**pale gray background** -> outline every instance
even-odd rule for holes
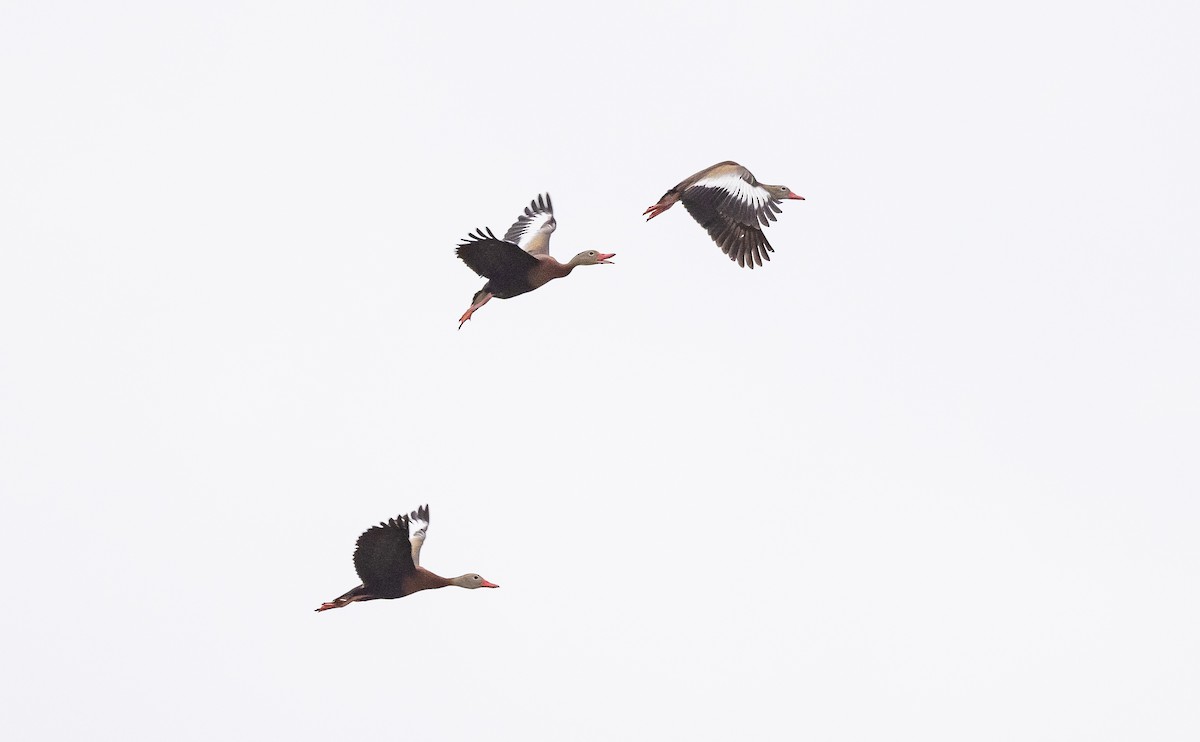
[[[1200,734],[1198,429],[1200,364],[1195,3],[713,3],[6,3],[0,15],[0,451],[4,737],[14,739],[835,740],[1196,740]],[[804,195],[769,231],[776,259],[753,273],[733,266],[680,207],[645,225],[639,213],[686,174],[728,157]],[[616,266],[586,269],[529,296],[490,303],[459,333],[454,324],[482,282],[452,256],[456,241],[477,225],[502,230],[543,189],[557,204],[556,256],[591,248],[617,252]],[[447,575],[479,570],[502,590],[448,590],[317,615],[311,609],[357,584],[349,556],[363,528],[428,500],[434,516],[424,562]]]

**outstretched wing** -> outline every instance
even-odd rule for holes
[[[469,267],[478,274],[489,279],[502,279],[523,277],[532,268],[538,264],[538,259],[514,243],[496,238],[490,229],[485,232],[481,229],[468,235],[456,250],[457,256]]]
[[[355,568],[365,588],[372,594],[383,595],[400,592],[404,576],[415,570],[409,534],[409,518],[403,515],[369,529],[359,537],[354,555]]]
[[[712,175],[701,178],[684,190],[681,201],[694,219],[703,226],[719,247],[741,266],[761,266],[764,260],[770,261],[769,253],[774,251],[760,228],[776,220],[775,214],[783,212],[778,205],[780,201],[758,183],[750,172],[738,165],[736,168],[723,168]]]
[[[429,523],[429,512],[428,505],[422,505],[408,516],[410,531],[411,554],[414,565],[419,565],[420,552],[426,536]]]
[[[550,237],[557,227],[553,214],[553,206],[548,192],[531,201],[530,205],[504,235],[504,241],[514,243],[531,254],[536,255],[548,255]]]

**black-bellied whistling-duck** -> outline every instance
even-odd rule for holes
[[[614,254],[590,250],[579,253],[567,263],[561,263],[549,255],[549,240],[556,227],[549,193],[536,198],[505,234],[503,239],[497,239],[490,229],[470,234],[457,248],[457,255],[464,263],[479,275],[489,279],[482,289],[474,295],[471,305],[460,318],[459,330],[470,319],[473,313],[493,298],[507,299],[536,289],[550,281],[570,274],[575,267],[585,265],[609,264]]]
[[[499,587],[477,574],[471,573],[453,578],[441,577],[419,566],[419,558],[429,522],[429,506],[423,505],[417,511],[390,520],[366,531],[359,537],[354,555],[354,566],[363,583],[330,602],[323,603],[316,612],[343,607],[353,602],[380,599],[396,599],[423,590],[439,588],[451,585],[471,589],[483,587],[492,588]]]
[[[753,268],[770,259],[768,253],[774,251],[762,231],[761,226],[768,226],[782,210],[776,204],[785,199],[805,200],[785,186],[759,183],[750,171],[733,161],[724,161],[692,175],[665,193],[659,201],[644,212],[648,221],[668,209],[680,199],[693,218],[702,225],[720,248],[741,266]]]

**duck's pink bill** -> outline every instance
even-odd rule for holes
[[[482,587],[493,588],[498,588],[499,585],[490,582],[485,579],[482,579],[481,584]]]

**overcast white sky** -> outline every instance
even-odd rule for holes
[[[5,736],[15,740],[411,739],[440,740],[1193,740],[1200,737],[1200,464],[1198,7],[1193,3],[711,3],[665,3],[3,3],[0,16],[0,489],[0,556],[9,606],[0,615]],[[727,157],[803,195],[769,231],[775,260],[753,273],[731,264],[680,207],[646,225],[639,214],[682,177]],[[585,248],[616,252],[615,266],[587,268],[528,296],[488,303],[460,333],[455,321],[483,282],[452,256],[457,240],[479,225],[499,231],[540,191],[553,194],[559,226],[551,247],[562,260]],[[434,514],[423,562],[444,575],[478,570],[501,590],[446,590],[316,615],[311,609],[357,584],[350,557],[360,531],[426,501]]]

